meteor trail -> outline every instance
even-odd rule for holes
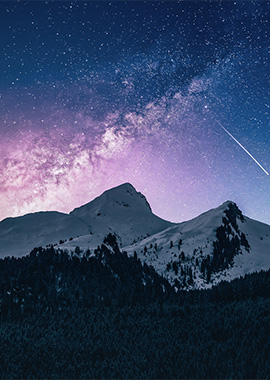
[[[246,148],[242,146],[242,145],[228,130],[224,127],[223,126],[219,121],[215,120],[226,133],[241,147],[255,162],[265,173],[266,175],[270,175],[269,174],[257,160],[251,155]]]

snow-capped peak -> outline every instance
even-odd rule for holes
[[[149,204],[144,195],[139,192],[129,183],[125,183],[111,189],[107,190],[90,202],[78,208],[76,208],[69,214],[74,215],[78,215],[81,217],[86,217],[90,213],[108,213],[109,209],[116,207],[136,208],[139,212],[152,212],[151,208]]]
[[[129,183],[125,183],[121,185],[106,191],[92,201],[83,206],[72,211],[70,215],[75,216],[85,223],[89,229],[89,233],[93,235],[97,234],[104,236],[109,233],[114,233],[118,236],[118,240],[121,245],[125,245],[141,239],[147,236],[165,229],[173,224],[160,218],[153,214],[150,206],[144,195],[139,192]],[[77,241],[78,245],[83,241]]]

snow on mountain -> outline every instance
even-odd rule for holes
[[[0,257],[11,256],[22,256],[28,254],[32,248],[49,244],[59,243],[60,239],[67,239],[88,233],[88,229],[86,225],[76,217],[57,212],[38,212],[14,218],[7,218],[0,222]]]
[[[228,201],[217,208],[209,211],[189,221],[172,226],[139,242],[122,248],[130,255],[137,254],[138,258],[152,266],[173,284],[177,284],[187,289],[196,288],[206,288],[223,280],[230,280],[252,272],[270,268],[270,226],[256,221],[242,215],[235,203]]]
[[[158,232],[173,225],[173,223],[164,220],[153,214],[151,208],[144,195],[137,191],[130,183],[126,183],[104,192],[102,195],[85,205],[72,211],[70,215],[75,216],[85,223],[88,227],[90,232],[90,237],[82,237],[76,240],[76,245],[82,245],[89,244],[94,247],[96,242],[101,242],[104,237],[109,233],[115,233],[121,246],[133,243],[147,236]],[[71,245],[67,243],[66,246]]]
[[[73,210],[70,214],[66,214],[57,212],[39,212],[15,218],[8,218],[0,222],[0,257],[11,256],[20,256],[28,254],[32,248],[49,244],[57,244],[61,241],[67,240],[66,244],[60,244],[60,248],[74,249],[77,245],[87,247],[96,248],[110,232],[118,236],[118,242],[126,245],[174,225],[156,216],[152,213],[151,208],[145,197],[141,193],[137,192],[131,184],[126,183],[104,192],[103,194],[87,204]]]

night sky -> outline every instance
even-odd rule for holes
[[[172,221],[184,221],[220,204],[229,199],[236,202],[244,214],[270,224],[270,176],[265,172],[270,172],[270,130],[269,126],[270,98],[269,42],[270,2],[264,1],[206,1],[88,2],[0,1],[0,116],[0,219],[42,210],[55,210],[67,212],[91,200],[105,190],[125,182],[130,182],[147,197],[155,214]],[[222,126],[258,161],[265,171],[229,135]]]

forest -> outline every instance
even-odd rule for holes
[[[140,262],[136,256],[130,257],[119,251],[114,235],[109,235],[102,246],[91,252],[73,254],[53,248],[35,248],[28,256],[20,258],[7,258],[0,260],[0,294],[1,310],[0,345],[1,349],[0,364],[0,377],[8,379],[49,378],[85,379],[96,378],[210,379],[217,378],[268,379],[270,371],[270,271],[254,273],[230,282],[223,282],[209,290],[184,291],[173,287],[150,267]]]

